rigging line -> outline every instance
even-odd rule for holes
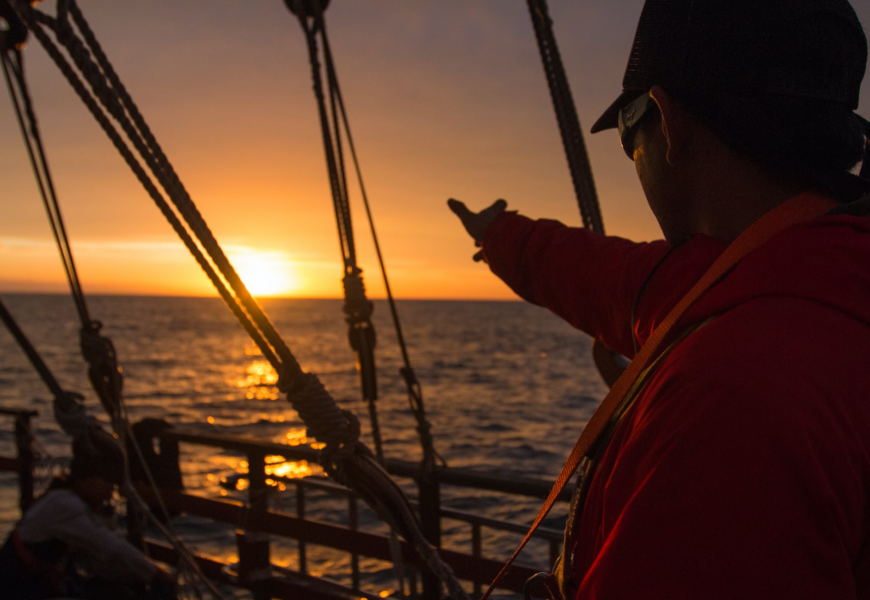
[[[2,301],[0,301],[0,318],[28,358],[44,382],[55,397],[60,398],[64,397],[67,393],[61,386],[39,354],[8,311]]]
[[[282,365],[272,350],[248,318],[200,250],[138,161],[106,115],[85,87],[75,72],[52,41],[37,23],[30,13],[22,11],[21,15],[31,30],[107,135],[142,185],[211,281],[224,301],[272,365],[277,369]]]
[[[331,55],[328,51],[329,46],[325,22],[323,18],[322,11],[318,11],[316,19],[319,24],[320,34],[324,50],[324,61],[326,69],[331,112],[332,116],[331,125],[335,142],[335,151],[337,159],[337,174],[339,178],[339,185],[342,192],[342,211],[351,267],[357,268],[354,236],[343,148],[340,124],[338,112],[338,101],[336,97],[337,89],[337,77]]]
[[[21,0],[13,0],[13,5],[17,12],[26,22],[39,40],[82,98],[86,105],[94,112],[97,119],[105,129],[110,138],[128,162],[147,190],[160,206],[161,202],[171,215],[170,222],[179,226],[181,230],[182,239],[187,238],[193,246],[195,257],[199,250],[191,240],[173,212],[168,207],[151,180],[145,173],[140,164],[135,159],[126,145],[108,121],[108,119],[84,87],[63,57],[42,29],[35,24],[35,14],[39,14],[38,11],[32,11],[29,6]],[[334,454],[337,460],[341,461],[342,465],[340,469],[334,468],[329,469],[340,476],[342,472],[348,476],[352,476],[369,459],[364,459],[361,454],[346,455],[347,450],[365,454],[365,447],[355,441],[343,448],[339,446]],[[338,410],[330,396],[321,387],[317,390],[316,385],[311,394],[312,398],[321,396],[332,401],[330,411],[324,411],[321,419],[325,422],[331,419],[336,410],[340,416],[346,414]],[[311,387],[312,377],[299,372],[307,387]],[[389,477],[384,474],[379,478],[384,484],[391,483]],[[74,55],[79,48],[70,45],[69,47]],[[345,416],[344,420],[347,428],[351,427],[352,423],[345,421],[350,416]],[[207,274],[212,266],[205,261]],[[111,102],[111,98],[101,98],[101,101]],[[377,466],[372,460],[369,468]],[[98,89],[100,83],[96,82]],[[321,418],[320,414],[314,416]],[[436,556],[433,560],[438,560]]]
[[[23,72],[23,62],[20,54],[16,49],[17,69],[12,65],[7,65],[8,56],[4,54],[4,73],[13,96],[16,110],[31,160],[55,236],[68,276],[76,304],[79,309],[83,327],[89,331],[93,330],[93,324],[87,314],[85,299],[77,278],[71,252],[54,190],[37,125],[37,120],[35,116]],[[26,131],[18,102],[13,91],[8,72],[10,66],[15,73],[20,92],[23,99],[30,124],[31,134],[35,141],[51,199],[51,204],[46,196],[44,184],[36,165],[30,138],[26,135]],[[122,423],[129,427],[122,398],[114,393],[122,415]],[[117,415],[112,415],[114,428],[118,428]],[[44,375],[45,371],[37,365],[37,369]],[[136,446],[137,451],[141,454],[141,450]]]
[[[169,514],[157,484],[132,431],[129,420],[125,419],[127,436],[136,452],[141,465],[148,479],[149,484],[158,501],[159,506],[168,525],[161,523],[152,512],[150,508],[133,489],[135,496],[135,502],[139,505],[139,509],[147,516],[163,535],[166,540],[172,545],[181,558],[188,563],[188,567],[199,577],[207,580],[197,565],[172,524]],[[211,583],[207,581],[206,585],[217,598],[223,598]]]
[[[235,297],[230,292],[203,255],[186,230],[101,109],[44,31],[33,22],[37,20],[55,28],[54,19],[28,8],[21,11],[31,29],[90,110],[169,222],[196,259],[233,313],[260,348],[264,355],[279,372],[286,372],[297,385],[303,382],[302,372],[289,350],[263,315],[257,320],[256,310],[253,316],[261,330],[255,328]],[[112,95],[91,61],[87,52],[79,40],[68,31],[63,42],[89,82],[96,96],[118,121],[146,161],[148,152],[140,144],[136,145],[136,133],[122,112],[110,110],[117,107],[117,97]],[[280,361],[262,337],[263,331],[282,356]],[[159,168],[154,175],[159,177]]]
[[[36,123],[36,119],[27,89],[26,80],[23,74],[23,64],[20,53],[17,53],[18,67],[16,74],[20,92],[24,100],[29,121],[31,134],[35,141],[43,170],[51,197],[51,204],[46,196],[39,172],[35,170],[47,212],[69,277],[73,295],[79,308],[83,326],[88,330],[92,330],[93,326],[87,314],[84,295],[77,278],[72,256],[53,185]],[[116,398],[122,415],[121,422],[129,428],[129,424],[126,418],[126,412],[121,396]],[[32,163],[34,159],[30,140],[26,139]],[[113,415],[113,424],[117,429],[118,423],[114,422],[117,415]],[[133,440],[134,446],[141,456],[141,451]],[[19,109],[19,119],[21,118]]]
[[[573,99],[555,39],[549,14],[545,0],[527,0],[552,100],[556,114],[574,188],[584,225],[592,231],[603,233],[604,227],[588,156]]]
[[[333,68],[331,68],[336,99],[356,174],[362,198],[385,287],[389,307],[405,367],[402,372],[408,391],[412,413],[417,421],[424,455],[424,461],[428,464],[433,457],[443,460],[434,449],[430,433],[431,426],[426,419],[421,387],[414,373],[408,353],[396,304],[391,289],[370,206],[348,120],[338,80]],[[324,52],[327,65],[333,65],[331,50],[327,39],[324,35]]]
[[[341,139],[341,125],[343,121],[347,131],[347,121],[343,103],[341,99],[336,70],[332,59],[322,11],[318,11],[316,25],[322,39],[332,115],[331,125],[333,129],[339,168],[340,184],[343,191],[343,209],[352,269],[347,275],[360,281],[357,282],[345,281],[345,310],[351,330],[350,334],[356,338],[356,345],[352,339],[351,345],[357,354],[359,368],[362,379],[363,396],[367,402],[376,456],[382,464],[384,459],[383,444],[376,404],[377,396],[377,375],[374,359],[374,328],[370,319],[372,306],[365,296],[365,291],[361,276],[361,271],[356,264],[355,248],[344,157]],[[355,164],[359,175],[358,164]]]
[[[329,129],[334,163],[334,174],[336,187],[340,194],[334,198],[341,216],[342,244],[346,247],[345,260],[345,273],[355,275],[358,270],[352,220],[350,212],[349,197],[342,144],[333,84],[334,78],[333,66],[325,55],[325,68],[327,76],[328,93],[330,105],[331,119],[327,117],[323,122],[323,126]],[[318,32],[325,49],[328,43],[322,9],[322,5],[318,4],[315,8],[310,31],[314,41],[315,52],[317,52],[316,36]],[[321,68],[318,61],[317,69],[319,81]],[[321,96],[318,100],[323,101],[322,83],[320,83]],[[330,177],[334,176],[331,170]],[[327,114],[324,110],[323,115]]]
[[[348,240],[345,215],[341,201],[342,195],[338,180],[335,152],[326,108],[317,47],[316,32],[308,23],[304,14],[298,18],[305,34],[308,47],[314,92],[320,118],[322,135],[333,202],[345,272],[347,274],[351,265],[351,255]]]
[[[21,52],[15,48],[16,62],[4,52],[2,56],[4,74],[34,174],[62,260],[63,265],[72,293],[78,314],[83,325],[91,323],[85,298],[81,287],[55,191],[38,128],[36,119],[23,71],[23,64]],[[17,95],[10,76],[10,69],[14,75],[18,88]],[[30,128],[24,123],[26,113]],[[37,154],[42,168],[37,165]],[[20,109],[23,102],[25,110]],[[33,147],[35,143],[36,152]]]
[[[384,463],[383,444],[376,404],[378,396],[377,387],[377,373],[374,360],[374,328],[370,320],[372,305],[366,297],[360,269],[356,263],[356,256],[341,133],[340,100],[337,95],[337,77],[331,55],[327,50],[329,45],[322,10],[317,10],[312,31],[319,32],[323,45],[325,69],[327,76],[331,115],[331,120],[328,124],[334,144],[334,151],[336,159],[338,186],[342,193],[340,200],[345,240],[349,253],[346,260],[345,276],[343,280],[345,297],[344,311],[349,328],[350,343],[357,356],[358,369],[361,377],[362,396],[367,403],[375,452],[379,462]]]
[[[280,357],[295,382],[301,381],[302,372],[291,352],[271,322],[251,295],[218,243],[144,119],[106,56],[76,3],[69,0],[69,10],[90,51],[99,63],[102,79],[95,81],[105,94],[96,94],[122,126],[187,223],[207,252],[249,315]],[[81,51],[76,52],[68,45],[71,54],[85,75],[94,74],[88,51],[67,25],[58,28],[70,37],[76,49],[81,45]],[[105,80],[109,81],[111,88],[105,85]]]
[[[583,164],[588,162],[583,144],[582,136],[565,74],[560,59],[545,1],[536,2],[529,0],[530,8],[548,83],[569,165],[573,183],[584,221],[584,225],[590,228],[597,227],[599,219],[593,214],[596,206],[593,187],[589,189],[591,173],[584,173]]]

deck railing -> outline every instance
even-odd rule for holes
[[[250,589],[256,600],[305,597],[314,600],[375,599],[379,596],[360,591],[360,557],[393,561],[389,537],[359,530],[359,500],[351,490],[319,477],[297,479],[281,478],[266,474],[266,456],[282,456],[286,461],[317,461],[318,451],[306,446],[291,446],[235,436],[209,434],[172,428],[160,436],[167,440],[231,450],[247,457],[248,502],[225,499],[214,499],[176,491],[161,491],[163,503],[170,512],[184,512],[236,526],[244,522],[244,531],[237,531],[238,573],[232,573],[229,565],[203,557],[196,557],[201,567],[210,578]],[[525,526],[440,506],[440,485],[449,485],[542,498],[549,492],[550,484],[540,480],[490,475],[464,469],[439,467],[421,483],[419,464],[387,458],[384,467],[391,475],[414,479],[418,485],[420,515],[426,529],[440,541],[441,519],[448,519],[466,523],[470,528],[471,554],[441,548],[440,553],[459,578],[472,583],[475,595],[479,595],[483,585],[492,580],[502,565],[502,561],[485,557],[483,551],[484,530],[525,534]],[[17,471],[22,488],[22,509],[32,501],[33,487],[29,421],[35,412],[0,409],[0,415],[15,416],[18,458],[0,457],[0,470]],[[308,547],[310,543],[350,553],[351,585],[346,587],[308,576]],[[318,521],[306,516],[307,490],[318,490],[347,499],[347,527]],[[274,577],[269,537],[274,535],[297,540],[298,572],[283,570],[282,577]],[[412,579],[413,595],[424,600],[439,597],[427,569],[410,545],[400,542],[402,562],[421,573],[422,589],[418,595],[416,578]],[[266,479],[277,479],[296,488],[295,515],[268,509],[268,498],[273,489]],[[516,565],[500,587],[519,592],[525,580],[536,571],[529,566]],[[547,542],[551,565],[558,553],[562,531],[541,527],[534,536]],[[147,544],[153,558],[176,565],[178,558],[169,546],[152,541]],[[142,488],[140,492],[145,500],[157,501],[154,491]]]
[[[420,468],[417,463],[388,458],[383,466],[391,475],[414,479],[418,485],[419,507],[437,507],[437,513],[420,509],[421,521],[440,538],[442,517],[469,523],[471,531],[472,551],[470,555],[442,549],[441,554],[461,579],[471,580],[475,593],[479,593],[483,585],[492,580],[502,565],[501,560],[486,559],[482,554],[483,528],[522,534],[527,530],[525,526],[460,511],[445,509],[425,495],[440,497],[440,484],[453,485],[468,488],[541,498],[545,498],[550,490],[550,483],[529,478],[496,476],[471,470],[445,467],[437,468],[424,484],[420,480]],[[392,557],[385,536],[374,536],[380,543],[346,544],[341,538],[352,540],[374,535],[357,531],[358,517],[355,495],[348,489],[319,478],[287,479],[268,476],[283,483],[297,486],[297,520],[311,524],[318,523],[305,517],[305,489],[319,489],[348,497],[349,523],[348,528],[337,528],[341,533],[321,527],[318,535],[306,535],[287,522],[288,527],[270,527],[262,530],[298,540],[299,573],[307,574],[306,543],[313,543],[349,552],[351,556],[351,576],[353,589],[358,591],[358,561],[361,556],[391,561]],[[307,446],[292,446],[239,437],[176,429],[164,432],[163,437],[180,442],[233,450],[247,457],[249,482],[249,505],[251,510],[265,509],[265,500],[269,488],[266,483],[265,456],[281,456],[290,461],[317,461],[320,452]],[[534,537],[547,541],[551,565],[558,554],[563,531],[540,527]],[[505,582],[504,588],[520,591],[525,580],[536,570],[518,564]],[[412,548],[404,546],[403,561],[427,572]],[[260,561],[246,568],[260,573],[266,565],[267,552],[259,551]],[[424,578],[421,598],[437,598],[437,590],[428,589]],[[567,501],[569,497],[566,492],[560,499]]]

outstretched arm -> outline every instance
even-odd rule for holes
[[[515,213],[505,211],[507,204],[502,199],[478,213],[471,212],[461,201],[451,199],[447,204],[459,218],[481,251],[475,255],[475,260],[486,259],[492,271],[525,300],[547,308],[576,327],[601,340],[608,346],[628,356],[634,356],[634,347],[630,325],[631,307],[643,281],[668,248],[666,242],[636,243],[620,238],[600,235],[581,228],[572,228],[551,220],[534,221]]]

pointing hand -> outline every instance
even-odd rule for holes
[[[454,199],[448,199],[448,207],[458,216],[466,230],[474,240],[477,247],[481,246],[484,235],[489,226],[499,214],[505,210],[507,206],[506,200],[500,199],[488,207],[478,213],[471,212],[462,201]],[[474,255],[474,260],[477,261],[483,260],[483,250]]]

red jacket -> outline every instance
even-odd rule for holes
[[[715,320],[690,335],[663,359],[617,430],[592,481],[573,554],[580,599],[637,600],[870,599],[870,217],[831,214],[779,234],[742,261],[731,274],[705,294],[680,320],[685,325],[718,315]],[[547,308],[627,356],[635,355],[630,324],[631,307],[645,279],[670,248],[665,242],[638,243],[505,212],[488,229],[483,248],[491,269],[524,299]],[[724,243],[699,234],[667,256],[650,279],[637,305],[635,333],[640,344],[725,248]]]

